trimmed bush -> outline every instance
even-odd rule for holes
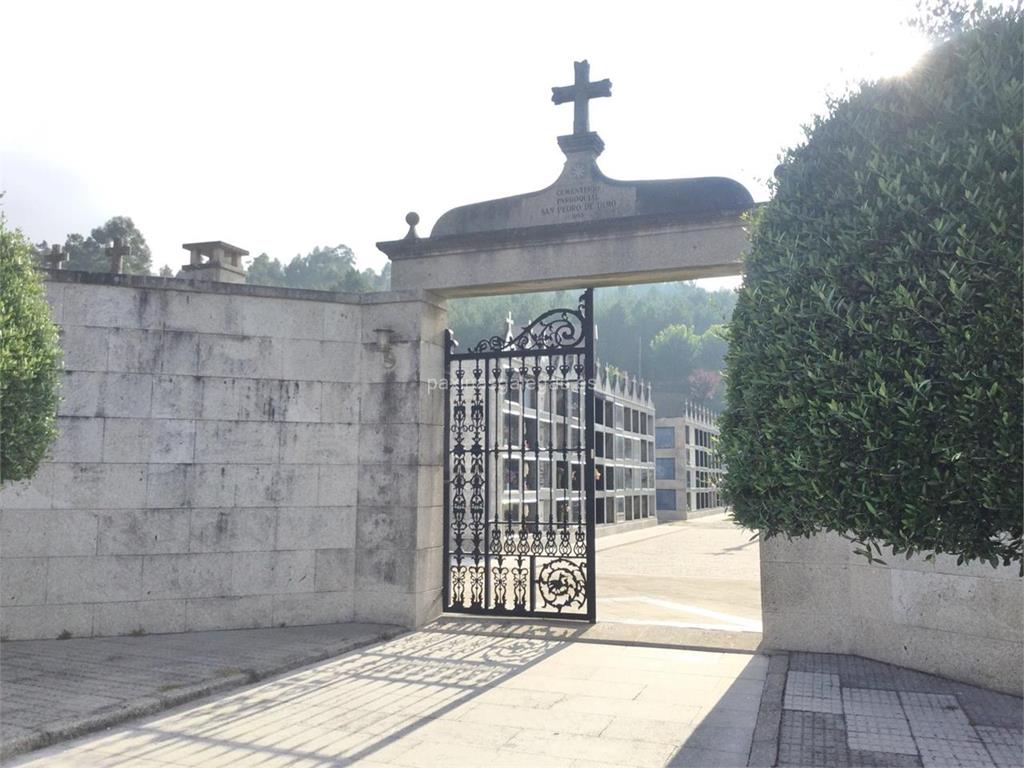
[[[0,215],[0,484],[28,478],[34,474],[56,434],[55,419],[58,400],[58,376],[60,353],[57,330],[51,319],[41,277],[33,268],[32,248],[20,232],[8,229],[4,218]]]
[[[848,536],[869,558],[884,545],[895,553],[953,553],[962,561],[1022,561],[1022,304],[1022,174],[1024,35],[1020,11],[991,11],[936,49],[907,77],[862,86],[858,92],[830,103],[828,113],[807,128],[806,143],[784,155],[771,201],[754,216],[745,280],[730,327],[731,343],[726,360],[728,386],[720,447],[729,470],[724,489],[739,522],[766,535],[806,536],[826,529]]]

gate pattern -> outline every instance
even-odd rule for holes
[[[594,553],[594,438],[593,291],[587,289],[576,308],[548,310],[518,332],[483,340],[463,353],[449,331],[445,341],[446,402],[445,419],[446,446],[444,504],[445,527],[444,578],[446,611],[493,615],[555,617],[596,621]]]

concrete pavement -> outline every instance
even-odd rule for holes
[[[29,766],[313,766],[357,764],[365,766],[585,766],[746,765],[768,660],[760,655],[573,642],[574,629],[513,623],[496,632],[491,622],[447,622],[203,703],[30,755],[13,764]]]
[[[736,526],[723,513],[689,521],[669,524],[606,537],[597,541],[598,619],[602,622],[639,624],[727,633],[752,633],[753,648],[760,639],[761,623],[759,548],[751,533]]]
[[[0,649],[0,758],[30,750],[255,681],[397,635],[405,630],[392,625],[353,624],[102,638],[3,642]]]

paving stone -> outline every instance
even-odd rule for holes
[[[879,717],[846,714],[847,740],[850,749],[913,755],[917,755],[918,751],[906,719],[901,713],[896,717]]]
[[[854,656],[840,657],[839,664],[839,673],[842,685],[846,687],[869,689],[895,690],[897,688],[895,676],[895,667],[887,664]]]
[[[675,750],[672,745],[638,741],[630,739],[594,738],[563,732],[524,729],[508,743],[505,749],[520,753],[523,765],[531,765],[530,755],[542,755],[589,761],[599,761],[624,766],[664,766]]]
[[[968,767],[973,768],[988,768],[996,765],[981,740],[962,740],[923,738],[918,737],[917,742],[924,768]]]
[[[939,694],[953,693],[956,684],[952,681],[910,669],[896,667],[894,675],[897,688],[902,691],[919,692]]]
[[[812,672],[834,674],[840,674],[840,661],[838,656],[834,654],[829,654],[802,652],[791,652],[789,666],[789,671]]]
[[[696,726],[691,724],[657,719],[630,717],[615,717],[601,735],[616,738],[637,739],[645,741],[670,744],[677,746],[686,743],[688,738],[695,732]]]
[[[693,768],[697,766],[704,768],[735,768],[745,764],[746,760],[739,760],[738,756],[734,753],[694,747],[683,747],[674,754],[668,763],[669,768]]]
[[[743,756],[744,763],[748,754],[753,734],[753,721],[747,727],[730,727],[708,726],[703,723],[699,724],[683,742],[683,747],[706,749],[723,752],[730,752]]]
[[[783,707],[788,709],[827,713],[840,715],[844,712],[840,689],[840,680],[838,675],[834,673],[804,672],[791,670],[788,674]]]
[[[975,729],[991,756],[995,764],[1001,768],[1018,768],[1024,764],[1024,732],[1020,723],[1016,728],[1006,728],[987,726],[976,726]]]
[[[916,753],[912,755],[851,749],[849,753],[850,764],[859,768],[916,768],[922,765],[920,758]]]
[[[899,695],[913,735],[920,742],[921,738],[928,739],[977,741],[978,737],[955,696],[940,694],[901,691]]]
[[[1021,698],[970,686],[958,686],[956,690],[957,698],[972,724],[1016,729],[1020,731],[1024,725],[1024,702]]]
[[[863,715],[877,717],[886,717],[904,719],[902,707],[898,694],[894,691],[889,691],[874,689],[864,689],[843,687],[842,694],[843,707],[845,715]]]
[[[839,768],[850,765],[844,720],[842,716],[827,713],[783,710],[781,723],[778,762],[778,766],[832,766]]]

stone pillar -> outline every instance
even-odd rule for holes
[[[411,302],[408,294],[388,294],[366,296],[362,322],[362,358],[363,392],[360,411],[358,502],[355,557],[355,619],[419,626],[435,618],[441,611],[442,563],[443,391],[435,385],[442,375],[442,342],[447,313],[442,302],[422,292]]]

